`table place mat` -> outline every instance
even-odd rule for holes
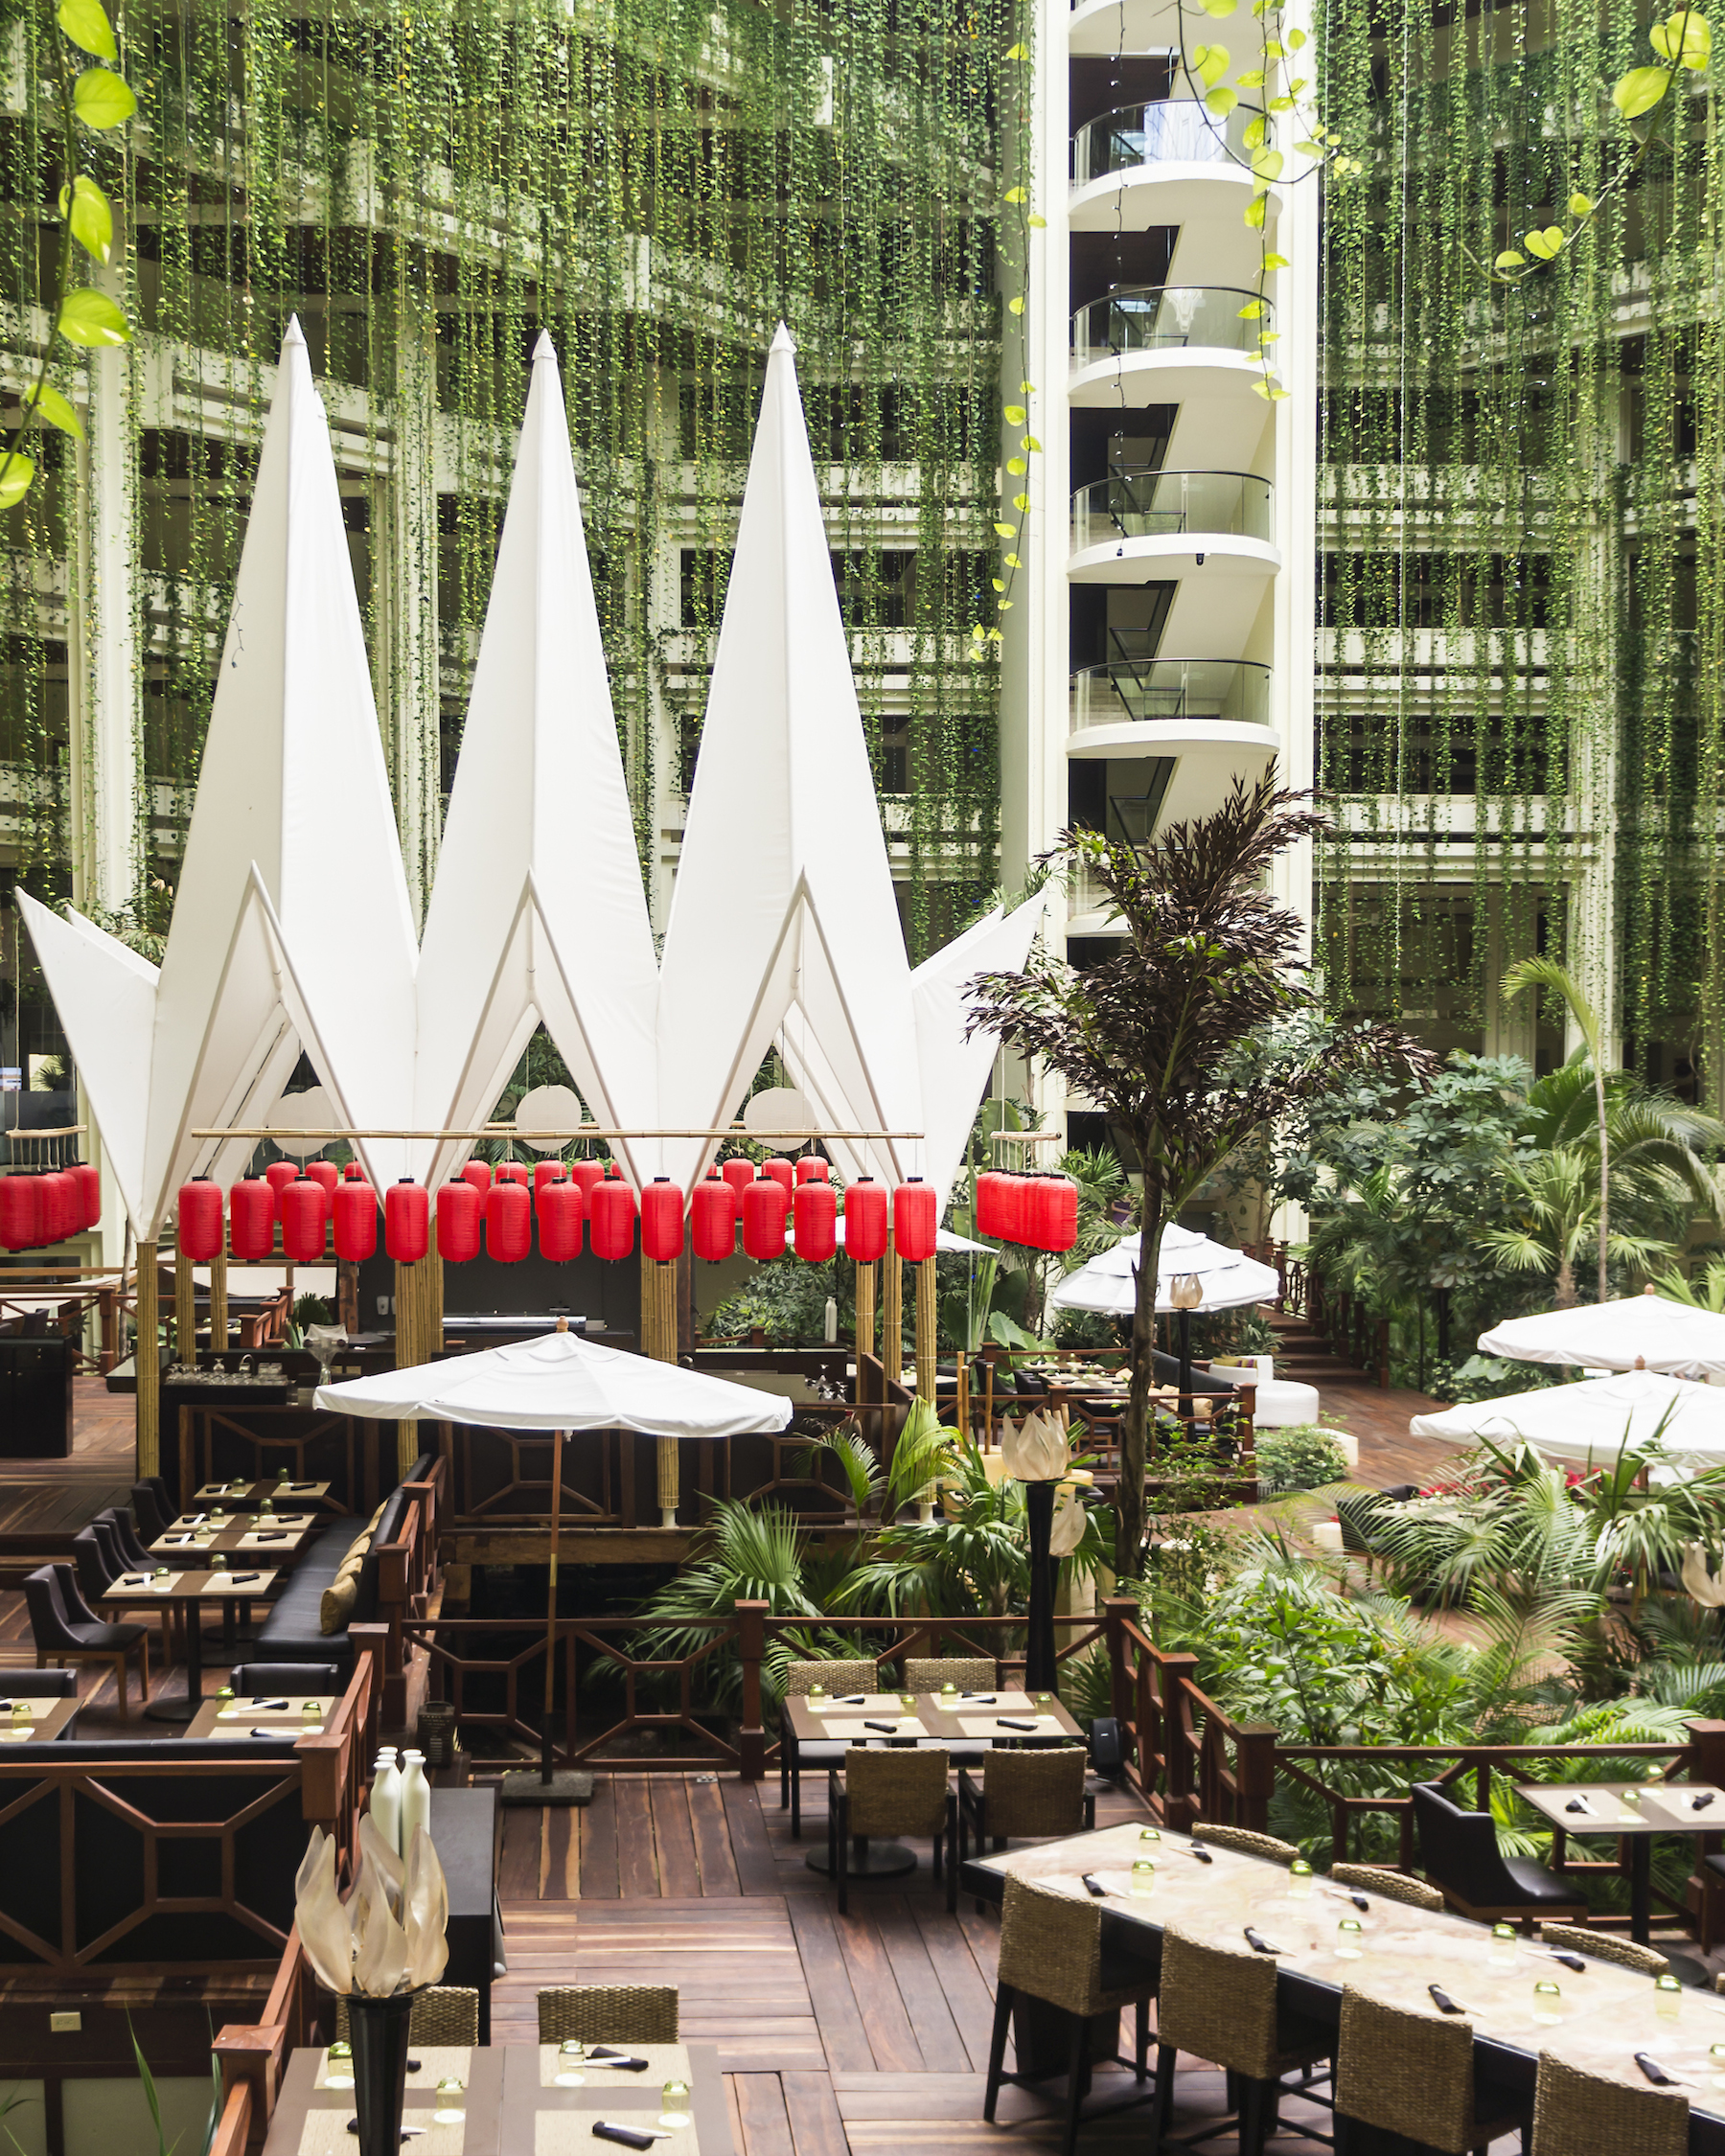
[[[355,2156],[360,2145],[356,2135],[348,2133],[348,2120],[356,2115],[344,2105],[313,2108],[308,2113],[298,2145],[298,2156]],[[404,2116],[403,2126],[425,2127],[402,2142],[404,2156],[463,2156],[467,2123],[432,2124],[429,2110],[419,2111],[411,2106]],[[670,2143],[656,2144],[657,2148],[669,2148]]]
[[[184,1572],[171,1571],[164,1582],[131,1573],[123,1574],[101,1599],[111,1600],[123,1595],[132,1596],[150,1594],[167,1594],[174,1591],[185,1576]]]
[[[242,1536],[239,1547],[243,1549],[260,1548],[278,1548],[282,1545],[292,1540],[299,1530],[283,1525],[268,1529],[254,1529]]]
[[[1704,1825],[1725,1828],[1725,1794],[1714,1785],[1674,1783],[1646,1791],[1642,1800],[1643,1809],[1653,1816],[1668,1817],[1681,1823],[1686,1830],[1695,1830]],[[1714,1800],[1697,1811],[1691,1802],[1695,1798],[1711,1796]]]
[[[600,2120],[658,2133],[656,2105],[650,2110],[566,2108],[535,2112],[534,2156],[634,2156],[627,2145],[594,2134],[593,2125]],[[698,2130],[692,2117],[690,2124],[652,2141],[652,2156],[701,2156]],[[442,2151],[431,2151],[428,2156],[442,2156]],[[301,2156],[312,2156],[303,2146]],[[414,2145],[416,2156],[423,2145]]]
[[[586,2060],[571,2070],[584,2074],[583,2083],[568,2085],[566,2093],[584,2098],[594,2091],[601,2102],[621,2101],[626,2093],[646,2088],[653,2096],[656,2116],[662,2084],[669,2079],[692,2080],[688,2053],[685,2045],[617,2045],[610,2047],[635,2057],[645,2057],[649,2063],[644,2074],[609,2069]],[[556,2089],[561,2055],[558,2046],[539,2045],[540,2088]]]
[[[1032,1704],[1029,1694],[1022,1690],[1000,1689],[987,1696],[992,1703],[986,1710],[991,1712],[1026,1713],[1030,1711]],[[984,1710],[978,1698],[960,1693],[949,1701],[938,1694],[927,1695],[928,1705],[943,1713],[979,1712]]]
[[[34,1724],[14,1728],[0,1724],[0,1743],[21,1743],[29,1740],[35,1735]]]
[[[456,2077],[468,2082],[472,2053],[467,2047],[445,2047],[411,2045],[410,2060],[419,2070],[408,2074],[406,2084],[410,2107],[417,2089],[435,2094],[436,2083],[442,2078]],[[320,2053],[313,2088],[328,2089],[329,2057],[327,2050]],[[350,2062],[340,2062],[351,2073]]]
[[[204,1595],[227,1598],[239,1596],[247,1598],[262,1597],[275,1578],[274,1571],[261,1569],[249,1571],[243,1568],[237,1568],[208,1579],[198,1592]]]
[[[1068,1734],[1062,1723],[1052,1713],[1031,1714],[1028,1710],[1015,1714],[1009,1708],[994,1712],[958,1716],[958,1729],[964,1736],[974,1738],[994,1738],[1003,1742],[1016,1737],[1057,1736]],[[1000,1726],[1000,1716],[1003,1713],[1014,1721],[1035,1721],[1035,1730]]]
[[[199,1529],[172,1530],[150,1547],[154,1550],[162,1550],[172,1548],[194,1549],[206,1548],[215,1538],[216,1530],[207,1527]]]
[[[837,1712],[847,1716],[895,1714],[901,1713],[901,1693],[883,1693],[828,1695],[819,1699],[797,1694],[803,1706],[818,1717]]]
[[[932,1733],[916,1715],[907,1716],[901,1711],[893,1714],[880,1713],[869,1719],[893,1723],[891,1731],[867,1727],[857,1709],[851,1709],[848,1715],[840,1718],[823,1718],[822,1724],[826,1736],[833,1741],[842,1741],[861,1746],[871,1740],[886,1741],[890,1736],[908,1740],[917,1737],[927,1737]]]

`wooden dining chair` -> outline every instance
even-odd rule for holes
[[[1063,2156],[1073,2156],[1082,2109],[1097,2060],[1091,2054],[1092,2028],[1108,2015],[1115,2042],[1106,2061],[1130,2067],[1141,2086],[1148,2075],[1148,2002],[1156,1993],[1156,1978],[1146,1962],[1123,1960],[1113,1966],[1102,1949],[1100,1906],[1017,1876],[1007,1876],[1002,1911],[995,2007],[983,2112],[984,2121],[993,2124],[1001,2085],[1032,2086],[1046,2076],[1003,2071],[1004,2048],[1014,2007],[1022,1999],[1038,2001],[1066,2016],[1069,2041]],[[1130,2005],[1136,2011],[1135,2055],[1128,2060],[1117,2052],[1119,2012]]]
[[[1433,2007],[1398,2006],[1345,1984],[1337,2044],[1334,2121],[1337,2156],[1363,2145],[1350,2129],[1358,2125],[1403,2137],[1442,2156],[1486,2156],[1492,2141],[1510,2132],[1527,2132],[1532,2113],[1525,2098],[1476,2085],[1473,2023],[1464,2015],[1444,2015]]]
[[[1297,1846],[1276,1837],[1229,1825],[1199,1823],[1192,1827],[1193,1842],[1285,1865],[1292,1864],[1300,1854]]]
[[[1351,1863],[1332,1864],[1328,1876],[1336,1884],[1368,1892],[1410,1906],[1430,1911],[1441,1911],[1445,1905],[1442,1893],[1435,1888],[1407,1874],[1380,1867]]]
[[[1633,2084],[1584,2070],[1543,2051],[1539,2056],[1533,2102],[1530,2156],[1688,2156],[1690,2145],[1690,2099],[1681,2089]]]
[[[1335,2037],[1330,2030],[1278,2007],[1276,1961],[1271,1956],[1211,1944],[1171,1923],[1164,1926],[1158,2000],[1158,2046],[1151,2149],[1160,2152],[1168,2139],[1178,2053],[1182,2052],[1221,2069],[1229,2077],[1241,2156],[1261,2156],[1282,2094],[1305,2093],[1304,2086],[1283,2088],[1288,2075],[1305,2075],[1334,2054]],[[1207,2122],[1206,2141],[1227,2129],[1227,2122],[1213,2126]]]
[[[479,1994],[476,1988],[434,1985],[420,1992],[414,1999],[409,2021],[409,2041],[429,2047],[472,2048],[479,2045]],[[335,2031],[337,2041],[351,2042],[350,2016],[346,1997],[336,1998]]]
[[[539,2040],[542,2045],[577,2041],[588,2044],[673,2044],[678,2041],[678,1991],[675,1985],[580,1985],[543,1988],[537,1992]]]
[[[840,1914],[847,1912],[850,1852],[853,1838],[928,1837],[932,1842],[934,1879],[941,1882],[944,1862],[947,1909],[955,1912],[957,1882],[957,1799],[949,1789],[950,1759],[944,1750],[894,1748],[876,1751],[852,1747],[846,1751],[842,1773],[829,1773],[829,1857]]]

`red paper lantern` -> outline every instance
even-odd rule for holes
[[[460,1171],[460,1179],[470,1183],[483,1198],[492,1185],[493,1176],[489,1163],[479,1159],[471,1158]]]
[[[343,1170],[343,1180],[349,1181],[367,1181],[366,1170],[358,1159],[348,1161]]]
[[[272,1204],[276,1209],[276,1219],[280,1218],[279,1207],[281,1193],[289,1183],[298,1179],[300,1171],[295,1163],[285,1160],[269,1163],[264,1172],[264,1179],[272,1194]]]
[[[933,1190],[920,1178],[909,1178],[895,1190],[893,1203],[894,1239],[898,1256],[907,1263],[922,1263],[935,1255],[937,1245],[938,1206]]]
[[[1001,1171],[990,1169],[978,1176],[976,1186],[976,1212],[975,1230],[978,1235],[997,1240],[1012,1240],[1007,1227],[1012,1201],[1011,1188],[1015,1180]]]
[[[581,1255],[586,1209],[581,1185],[566,1178],[546,1183],[540,1193],[538,1209],[540,1256],[557,1263],[572,1261]]]
[[[333,1205],[334,1196],[340,1180],[339,1169],[335,1163],[321,1158],[306,1162],[303,1172],[305,1176],[322,1184]]]
[[[789,1158],[775,1157],[768,1159],[762,1163],[762,1172],[779,1182],[784,1189],[789,1199],[793,1193],[795,1180],[794,1163]]]
[[[808,1181],[827,1181],[829,1178],[829,1163],[823,1158],[816,1156],[802,1156],[794,1161],[795,1182],[797,1186]]]
[[[871,1178],[855,1179],[845,1189],[846,1253],[857,1263],[873,1263],[885,1255],[887,1237],[887,1195],[884,1187]]]
[[[746,1254],[759,1261],[770,1261],[784,1255],[788,1201],[784,1185],[764,1167],[761,1176],[745,1190],[743,1205],[743,1239]]]
[[[595,1183],[588,1196],[589,1242],[594,1256],[612,1262],[632,1255],[634,1242],[635,1195],[628,1183],[608,1178]]]
[[[1025,1240],[1038,1250],[1050,1252],[1066,1252],[1075,1246],[1077,1230],[1077,1192],[1075,1184],[1064,1175],[1038,1176],[1029,1185]]]
[[[800,1184],[794,1192],[794,1204],[796,1255],[809,1263],[822,1263],[832,1258],[836,1250],[837,1195],[829,1181],[811,1180]]]
[[[498,1165],[494,1172],[494,1182],[512,1181],[531,1189],[533,1179],[532,1169],[526,1164],[518,1162],[505,1162]]]
[[[333,1204],[334,1251],[338,1260],[359,1262],[371,1257],[376,1250],[378,1230],[378,1202],[375,1188],[361,1178],[342,1181],[334,1193]]]
[[[81,1225],[87,1228],[98,1225],[102,1214],[102,1196],[100,1172],[93,1162],[80,1162],[69,1169],[79,1192]]]
[[[242,1179],[230,1187],[229,1198],[230,1249],[233,1258],[243,1261],[264,1260],[273,1255],[276,1196],[264,1179]]]
[[[581,1192],[585,1217],[590,1218],[590,1201],[593,1190],[605,1178],[605,1165],[598,1161],[584,1159],[570,1164],[568,1172],[571,1181]]]
[[[10,1250],[28,1249],[34,1232],[35,1206],[31,1185],[32,1179],[24,1175],[10,1174],[0,1179],[0,1244]]]
[[[747,1158],[733,1158],[720,1164],[720,1174],[732,1190],[739,1217],[741,1217],[745,1194],[756,1180],[752,1164]]]
[[[547,1184],[566,1178],[566,1169],[560,1160],[546,1159],[535,1163],[532,1173],[532,1182],[534,1202],[537,1206],[543,1190]]]
[[[284,1256],[290,1262],[305,1263],[321,1260],[325,1254],[329,1199],[322,1182],[305,1175],[285,1187],[279,1194]]]
[[[682,1192],[665,1177],[656,1176],[643,1188],[640,1204],[642,1247],[647,1257],[659,1262],[669,1262],[679,1257],[684,1247]]]
[[[716,1168],[710,1168],[705,1178],[696,1186],[691,1199],[691,1234],[695,1254],[706,1262],[717,1262],[731,1255],[735,1250],[737,1203],[733,1189]]]
[[[477,1258],[481,1245],[481,1223],[486,1202],[472,1182],[461,1176],[442,1185],[437,1195],[436,1217],[437,1243],[440,1255],[446,1262],[466,1263]]]
[[[37,1179],[40,1211],[37,1239],[43,1244],[58,1244],[77,1230],[76,1187],[64,1169],[52,1169]]]
[[[530,1253],[532,1242],[532,1209],[529,1192],[524,1182],[500,1175],[484,1200],[487,1254],[496,1262],[510,1263],[522,1262]]]
[[[197,1178],[181,1186],[177,1201],[178,1214],[177,1236],[179,1250],[194,1263],[209,1263],[221,1251],[224,1236],[222,1196],[219,1187],[206,1178]]]
[[[426,1256],[430,1240],[429,1197],[426,1189],[411,1179],[402,1179],[388,1189],[385,1198],[385,1250],[390,1258],[399,1263],[415,1263]]]

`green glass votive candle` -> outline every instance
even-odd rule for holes
[[[1289,1888],[1291,1895],[1300,1898],[1307,1897],[1314,1892],[1315,1882],[1313,1868],[1306,1860],[1297,1858],[1289,1865]]]
[[[1338,1938],[1335,1951],[1338,1958],[1350,1960],[1363,1958],[1363,1924],[1357,1916],[1345,1916],[1338,1923]]]
[[[1499,1923],[1492,1926],[1487,1951],[1487,1965],[1498,1968],[1512,1968],[1515,1964],[1518,1956],[1517,1934],[1514,1927],[1507,1923]]]
[[[1560,1986],[1555,1981],[1542,1978],[1535,1983],[1533,1989],[1533,2016],[1536,2022],[1550,2027],[1561,2021],[1565,2009]]]
[[[585,2085],[586,2076],[582,2070],[586,2058],[586,2047],[582,2041],[572,2039],[564,2041],[559,2047],[554,2078],[555,2086],[565,2087]]]
[[[914,1712],[918,1699],[914,1693],[906,1691],[899,1694],[899,1703],[904,1713],[910,1714]]]
[[[1131,1866],[1131,1894],[1140,1898],[1150,1894],[1154,1888],[1156,1868],[1154,1861],[1146,1856],[1139,1856],[1134,1860]]]
[[[449,2076],[440,2079],[437,2084],[435,2106],[432,2113],[433,2122],[439,2124],[459,2124],[465,2120],[465,2085],[459,2077]]]
[[[335,2042],[329,2047],[326,2085],[333,2088],[351,2088],[355,2085],[353,2069],[351,2045],[345,2042]]]
[[[661,2112],[657,2120],[658,2126],[675,2130],[692,2124],[690,2107],[691,2086],[685,2081],[674,2078],[663,2083],[661,2090]]]
[[[1681,2017],[1682,2006],[1682,1984],[1675,1975],[1666,1972],[1655,1979],[1656,2002],[1656,2012],[1662,2020],[1675,2020]]]

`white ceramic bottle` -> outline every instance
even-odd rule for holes
[[[424,1826],[428,1834],[430,1814],[430,1786],[425,1773],[424,1755],[416,1750],[404,1751],[399,1800],[400,1852],[404,1859],[410,1847],[416,1826]]]
[[[393,1748],[380,1751],[375,1767],[369,1808],[376,1828],[390,1848],[399,1850],[402,1778]]]

